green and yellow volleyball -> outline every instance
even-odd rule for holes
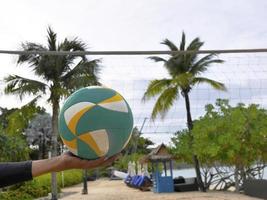
[[[122,151],[122,149],[126,146],[130,139],[133,127],[133,119],[132,112],[127,102],[119,93],[112,89],[98,86],[89,87],[80,89],[68,97],[61,110],[59,116],[59,132],[63,142],[73,154],[86,159],[96,159],[104,156],[109,157]]]

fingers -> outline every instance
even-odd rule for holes
[[[84,165],[83,168],[94,168],[102,166],[106,166],[112,164],[115,160],[119,158],[120,154],[117,154],[111,157],[102,157],[98,159],[94,160],[87,161],[89,160],[82,160],[84,161]]]
[[[63,166],[66,166],[64,167],[69,169],[73,168],[86,169],[91,169],[112,164],[115,160],[119,158],[121,155],[120,153],[110,157],[102,157],[95,160],[90,160],[82,159],[77,156],[76,156],[70,152],[67,152],[63,154],[64,161],[65,161]]]
[[[114,161],[120,157],[121,157],[121,154],[119,153],[117,154],[116,154],[110,157],[106,157],[105,159],[105,163],[107,161]]]
[[[111,164],[121,156],[120,154],[117,154],[113,156],[105,159],[104,163],[101,165],[106,166],[107,166]]]
[[[115,161],[117,157],[115,156],[111,156],[113,157],[105,158],[105,159],[103,163],[102,164],[102,165],[106,165],[105,166],[110,164]]]
[[[92,169],[97,167],[103,163],[105,158],[106,157],[101,157],[101,158],[94,160],[81,160],[82,164],[83,162],[83,167],[81,168],[88,169]]]

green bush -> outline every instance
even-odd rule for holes
[[[109,177],[109,173],[108,172],[107,167],[103,167],[99,169],[99,176],[102,177]]]
[[[19,190],[20,191],[31,196],[31,197],[36,198],[44,196],[47,196],[48,194],[51,190],[50,183],[47,185],[48,184],[43,184],[37,180],[35,178],[35,180],[27,182],[21,186],[17,189],[15,191]],[[58,189],[60,189],[59,186]]]
[[[4,192],[0,193],[0,199],[3,200],[27,200],[36,198],[46,196],[51,192],[51,175],[47,174],[42,176],[35,178],[31,181],[26,182],[22,184],[18,184],[14,186],[13,186],[6,192]],[[82,182],[82,170],[69,170],[63,172],[64,176],[64,187],[70,186]],[[60,188],[63,186],[62,173],[57,173],[58,191],[60,191]]]
[[[64,176],[64,187],[66,187],[77,184],[82,182],[82,179],[83,175],[82,170],[68,170],[63,172]],[[62,179],[62,173],[58,173],[57,176],[58,183],[60,186],[61,187],[63,186]]]
[[[22,200],[32,200],[33,198],[32,196],[26,193],[16,190],[14,191],[0,192],[0,199],[3,200],[19,200],[17,199]]]
[[[30,150],[28,146],[27,145],[25,138],[22,137],[24,136],[19,135],[13,136],[15,135],[11,135],[1,132],[1,128],[0,130],[0,162],[20,161],[27,160],[29,159],[29,154]]]

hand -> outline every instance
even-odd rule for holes
[[[94,160],[88,160],[82,159],[76,156],[69,152],[66,152],[60,156],[54,157],[50,159],[41,160],[33,161],[32,164],[32,176],[35,177],[46,173],[53,172],[57,172],[70,169],[91,169],[102,166],[106,166],[110,164],[116,160],[120,155],[120,154],[115,155],[109,158],[105,157],[102,157],[98,159]]]
[[[121,154],[117,154],[111,157],[102,157],[98,159],[94,160],[90,160],[82,159],[74,155],[70,152],[65,152],[67,153],[62,154],[59,158],[58,164],[57,171],[60,171],[68,169],[91,169],[96,168],[102,166],[106,166],[112,164],[120,155]]]

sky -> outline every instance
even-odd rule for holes
[[[30,0],[20,1],[10,0],[1,2],[0,13],[0,50],[18,50],[22,42],[29,41],[44,44],[46,43],[46,30],[49,25],[58,33],[58,39],[62,41],[65,37],[72,38],[77,36],[86,43],[90,51],[135,50],[167,50],[165,46],[159,43],[166,37],[179,45],[182,31],[186,33],[188,42],[199,36],[205,43],[203,49],[228,49],[251,48],[267,48],[267,28],[265,20],[267,16],[267,1],[263,0],[148,0],[78,0],[74,1],[66,0],[48,0],[44,1],[36,0]],[[267,54],[250,55],[225,55],[227,62],[221,66],[215,66],[206,75],[217,80],[225,82],[229,89],[228,93],[219,93],[206,86],[200,86],[191,93],[192,112],[194,119],[204,114],[204,106],[208,103],[214,103],[215,99],[221,97],[229,98],[235,103],[241,100],[247,103],[259,103],[264,106],[266,98],[267,77],[265,67],[267,63]],[[149,80],[168,76],[161,64],[156,64],[141,56],[98,56],[103,59],[101,77],[103,83],[119,91],[129,102],[135,117],[135,125],[141,128],[145,118],[149,118],[154,101],[145,103],[139,102]],[[166,117],[165,121],[159,120],[155,121],[147,120],[144,127],[144,136],[148,137],[157,143],[164,142],[168,143],[173,132],[186,126],[185,118],[184,101],[180,99]],[[27,66],[16,66],[17,56],[2,54],[0,58],[0,106],[9,108],[20,106],[29,101],[30,97],[21,102],[17,98],[3,94],[4,83],[2,79],[9,74],[18,74],[30,78],[35,78]],[[47,106],[45,97],[39,103]]]

